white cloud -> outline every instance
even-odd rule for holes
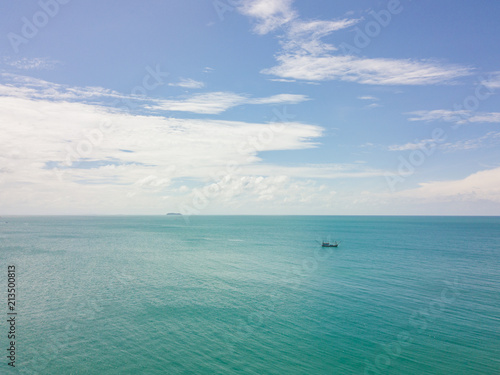
[[[435,139],[424,139],[419,141],[411,142],[401,145],[392,145],[387,148],[390,151],[407,151],[437,148],[446,152],[470,150],[497,146],[500,142],[500,132],[492,131],[480,137],[452,142],[443,143]]]
[[[290,26],[288,30],[288,37],[293,40],[302,39],[306,39],[318,40],[323,37],[328,35],[334,31],[344,29],[354,25],[360,21],[359,19],[341,19],[336,21],[328,20],[315,20],[309,21],[295,20]]]
[[[211,93],[198,94],[182,100],[162,100],[156,105],[147,108],[155,110],[176,111],[189,112],[205,114],[219,114],[235,106],[240,105],[245,101],[245,97],[234,93],[226,92],[209,92]]]
[[[438,181],[425,183],[421,183],[419,188],[402,191],[397,195],[408,197],[441,202],[445,201],[476,201],[485,200],[500,203],[500,168],[485,170],[474,173],[463,179],[450,181]]]
[[[359,146],[363,148],[368,147],[373,147],[376,145],[370,142],[367,142]]]
[[[436,145],[436,140],[434,139],[426,139],[416,142],[411,142],[401,145],[392,145],[387,148],[390,151],[406,151],[422,149],[427,148],[430,144],[430,146],[435,147]]]
[[[308,100],[307,96],[292,94],[281,94],[263,98],[253,98],[230,92],[211,92],[194,95],[185,99],[167,100],[159,100],[157,105],[148,106],[149,109],[157,110],[190,112],[204,114],[219,114],[233,107],[248,104],[296,104]]]
[[[478,113],[468,118],[468,122],[492,123],[500,123],[500,112],[492,112],[490,113]]]
[[[50,213],[158,213],[178,210],[180,201],[192,205],[195,186],[209,186],[227,181],[220,194],[221,203],[225,209],[240,207],[247,212],[286,212],[291,207],[302,213],[316,209],[326,210],[338,201],[334,190],[312,179],[326,180],[353,178],[363,179],[380,177],[384,173],[359,164],[327,164],[284,166],[261,162],[260,153],[264,151],[298,150],[316,147],[323,132],[321,127],[297,122],[275,123],[253,123],[207,119],[183,119],[127,113],[95,103],[83,102],[87,94],[78,97],[76,88],[52,86],[48,82],[19,79],[17,84],[3,85],[0,97],[0,133],[3,137],[0,152],[0,206],[2,212],[19,214]],[[284,95],[277,95],[266,98],[244,98],[250,102],[263,103],[292,102],[306,98]],[[46,91],[53,88],[53,95],[47,100],[40,99]],[[67,99],[67,93],[73,93],[71,101]],[[25,87],[19,82],[25,82],[31,87]]]
[[[58,84],[26,76],[7,73],[1,73],[0,75],[6,84],[0,84],[0,95],[23,98],[60,100],[84,100],[110,98],[115,99],[142,100],[151,100],[145,97],[134,95],[127,95],[111,90],[100,87],[71,87],[67,85]]]
[[[316,20],[312,21],[304,21],[296,20],[292,22],[286,32],[286,41],[282,43],[284,51],[281,53],[285,55],[289,53],[301,55],[311,55],[318,56],[338,49],[332,45],[322,42],[321,38],[335,31],[347,28],[359,22],[359,19],[341,19],[343,20],[327,21]]]
[[[378,104],[379,98],[372,96],[364,95],[366,96],[358,96],[359,101],[360,100],[366,101],[370,101],[372,102],[364,107],[366,108],[371,108],[369,109],[380,107],[380,106],[379,102]]]
[[[269,176],[234,176],[218,183],[209,183],[202,187],[193,191],[186,202],[189,207],[194,208],[194,202],[204,202],[208,209],[215,207],[230,207],[252,213],[259,214],[286,210],[291,207],[301,207],[300,212],[312,207],[330,207],[337,192],[312,180],[295,180],[285,175]]]
[[[355,57],[349,55],[331,54],[338,50],[335,46],[324,42],[322,38],[335,31],[348,28],[358,23],[361,19],[319,20],[302,21],[293,9],[291,0],[254,0],[245,2],[240,8],[241,12],[257,21],[255,30],[260,34],[265,34],[281,26],[283,30],[283,35],[281,41],[282,49],[276,56],[279,65],[260,71],[264,74],[274,75],[283,79],[292,79],[310,81],[338,80],[377,85],[426,85],[452,82],[460,77],[471,74],[471,68],[456,65],[444,64],[428,60],[423,60]]]
[[[500,87],[500,72],[494,72],[485,80],[481,82],[481,84],[492,90],[499,89]]]
[[[201,170],[211,165],[224,165],[227,160],[233,159],[245,163],[249,160],[254,160],[258,151],[287,150],[314,147],[310,140],[319,137],[322,133],[322,129],[315,126],[296,123],[287,123],[280,133],[275,133],[272,142],[262,143],[258,150],[249,146],[239,153],[238,146],[263,132],[272,131],[272,125],[266,124],[210,120],[179,119],[154,116],[143,116],[120,113],[98,106],[79,103],[37,101],[18,98],[0,97],[1,117],[1,130],[5,146],[2,153],[15,150],[41,168],[49,161],[64,163],[68,157],[68,148],[77,149],[80,143],[88,144],[88,137],[92,137],[103,121],[113,124],[113,131],[106,135],[99,143],[99,147],[93,147],[91,155],[87,155],[86,147],[79,159],[119,161],[126,164],[132,163],[148,166],[162,165],[166,167],[175,164],[178,171],[184,166],[188,177],[190,170],[189,165],[193,165],[194,170]],[[15,145],[20,140],[27,153]]]
[[[388,59],[379,58],[375,59],[361,58],[350,56],[320,56],[292,54],[285,54],[278,56],[279,65],[272,68],[261,70],[265,74],[272,74],[280,77],[314,81],[333,80],[341,80],[376,85],[417,85],[434,84],[452,81],[457,78],[470,73],[469,69],[458,66],[449,66],[423,61]]]
[[[122,99],[130,108],[135,100],[138,107],[154,110],[189,112],[204,114],[219,114],[233,107],[248,104],[295,104],[309,100],[308,96],[297,94],[280,94],[262,98],[252,98],[245,95],[228,92],[212,92],[197,94],[179,99],[155,99],[140,95],[127,95],[100,87],[71,87],[25,76],[4,73],[0,75],[8,82],[0,85],[0,95],[23,98],[77,101],[96,101],[106,99]],[[172,85],[187,87],[201,87],[201,82],[189,80],[184,81]]]
[[[169,86],[175,86],[184,88],[197,89],[202,88],[206,85],[202,82],[191,79],[181,79],[179,82],[175,83],[169,83]]]
[[[59,61],[47,58],[28,58],[24,57],[22,58],[14,59],[10,57],[4,57],[3,61],[5,64],[18,69],[25,70],[48,70],[53,69],[57,66],[61,64]]]
[[[470,111],[464,110],[423,110],[419,111],[414,111],[409,113],[410,115],[414,115],[414,117],[410,117],[408,121],[434,121],[438,120],[448,122],[454,122],[459,123],[463,122],[466,118],[470,116]]]
[[[444,143],[439,147],[445,151],[459,151],[485,148],[498,146],[500,142],[500,132],[491,131],[484,135],[480,137],[459,141],[452,143]]]
[[[277,78],[273,79],[269,79],[270,81],[281,82],[296,82],[296,80],[290,79],[286,79]]]
[[[385,172],[382,170],[373,169],[366,166],[362,163],[330,164],[312,164],[289,167],[290,166],[280,166],[264,164],[258,163],[260,164],[247,166],[242,168],[242,172],[246,175],[283,175],[291,177],[315,179],[331,179],[354,178],[362,178],[383,176]]]
[[[278,94],[270,97],[262,98],[248,99],[247,102],[249,104],[297,104],[309,100],[308,96],[296,94]]]
[[[285,25],[296,17],[296,13],[292,8],[293,0],[246,0],[240,5],[239,10],[242,14],[249,16],[256,20],[256,23],[253,29],[259,34],[265,34],[270,32],[281,26]]]
[[[272,196],[287,193],[270,185],[281,183],[280,177],[286,173],[290,175],[283,189],[300,189],[302,179],[314,174],[327,175],[331,167],[309,166],[302,169],[284,168],[260,163],[259,153],[263,151],[297,150],[315,147],[323,129],[317,126],[293,122],[280,124],[252,123],[203,119],[182,119],[130,114],[97,104],[78,102],[76,94],[71,102],[56,89],[48,101],[40,98],[51,86],[43,82],[26,80],[32,87],[4,85],[0,101],[0,132],[2,136],[2,147],[0,151],[0,183],[2,191],[0,206],[4,212],[27,213],[110,213],[112,209],[121,212],[156,212],[159,208],[158,200],[165,194],[170,196],[163,201],[165,205],[175,204],[188,193],[172,186],[179,181],[214,181],[214,176],[227,172],[227,164],[231,161],[242,170],[230,173],[235,179],[252,181],[258,194],[250,194],[249,199],[265,201]],[[256,99],[259,103],[291,102],[302,98],[276,96]],[[70,87],[64,87],[64,93],[76,91]],[[338,173],[350,173],[347,168]],[[263,177],[266,182],[260,183],[259,177]]]
[[[408,113],[415,116],[409,118],[409,121],[439,121],[450,122],[458,124],[475,123],[500,123],[500,112],[480,113],[475,113],[469,110],[420,110]]]

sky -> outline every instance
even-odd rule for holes
[[[0,215],[163,215],[168,212],[180,212],[186,215],[232,214],[301,215],[500,215],[500,30],[498,1],[404,0],[375,1],[287,0],[85,0],[2,1],[0,11]]]

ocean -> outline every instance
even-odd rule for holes
[[[500,217],[251,216],[165,216],[53,217],[0,217],[0,282],[2,313],[0,328],[0,374],[372,374],[455,374],[500,374]],[[321,240],[341,241],[339,248],[321,248]],[[15,340],[7,339],[14,325]]]

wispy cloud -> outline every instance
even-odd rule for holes
[[[468,118],[468,122],[475,123],[473,122],[486,123],[500,123],[500,112],[491,112],[489,113],[478,113]]]
[[[148,106],[148,108],[154,110],[190,112],[204,114],[219,114],[233,107],[248,104],[296,104],[308,100],[307,96],[294,94],[281,94],[269,97],[261,98],[252,98],[242,95],[230,92],[209,92],[188,97],[184,99],[166,100],[160,100],[157,105]]]
[[[447,152],[458,151],[462,151],[476,149],[482,149],[492,147],[497,147],[500,143],[500,132],[491,131],[480,137],[459,141],[452,143],[445,143],[440,146],[440,148]]]
[[[409,112],[408,114],[413,115],[407,120],[412,121],[424,121],[428,122],[433,121],[439,121],[460,123],[464,123],[466,118],[470,117],[470,111],[464,110],[424,110]]]
[[[315,81],[332,80],[340,80],[375,85],[425,85],[449,82],[459,77],[470,74],[470,70],[464,67],[447,65],[426,61],[404,60],[378,58],[373,59],[350,56],[321,56],[292,54],[285,54],[278,56],[279,65],[262,71],[265,74],[273,74],[281,77]]]
[[[380,100],[377,97],[365,95],[366,96],[358,96],[358,99],[363,100],[375,101]]]
[[[480,83],[491,90],[500,89],[500,71],[492,73],[492,74],[485,80]]]
[[[438,110],[426,110],[416,111],[407,113],[414,116],[409,118],[409,121],[423,121],[427,122],[434,121],[438,121],[449,122],[458,124],[475,123],[500,123],[500,112],[483,112],[485,113],[477,112],[478,113],[468,110],[445,110],[442,109]]]
[[[380,106],[379,102],[378,104],[379,98],[372,96],[364,95],[366,96],[358,96],[359,101],[360,100],[372,102],[370,104],[366,105],[365,109],[366,108],[375,108],[380,107]]]
[[[328,21],[318,20],[308,21],[294,20],[286,30],[286,40],[282,43],[283,49],[282,54],[290,54],[319,56],[327,54],[331,51],[335,51],[338,49],[330,44],[324,43],[321,39],[335,31],[348,28],[359,22],[359,19],[341,19],[339,20]]]
[[[169,83],[169,86],[175,86],[184,88],[195,89],[203,88],[205,85],[203,82],[197,81],[193,79],[181,79],[179,82],[175,83]]]
[[[401,145],[392,145],[386,148],[390,151],[409,151],[423,149],[429,149],[434,147],[445,152],[461,151],[485,148],[498,146],[500,142],[500,132],[492,131],[480,137],[457,141],[455,142],[440,143],[438,144],[435,139],[424,139],[419,141],[411,142]]]
[[[427,147],[429,145],[435,146],[436,144],[436,140],[432,139],[425,139],[418,141],[414,142],[410,142],[402,145],[392,145],[386,148],[390,151],[410,151],[414,150],[423,149]]]
[[[270,81],[279,82],[296,82],[296,80],[292,79],[288,79],[276,78],[272,78],[274,79],[269,79]]]
[[[286,24],[295,18],[297,15],[292,6],[293,0],[248,0],[243,2],[239,7],[239,11],[243,14],[249,16],[255,20],[254,30],[259,34],[266,34]]]
[[[59,65],[62,65],[59,61],[47,58],[30,58],[22,57],[24,58],[19,58],[3,57],[3,63],[14,68],[22,70],[49,70],[53,69]]]
[[[185,99],[175,100],[161,100],[158,104],[147,107],[153,110],[174,111],[189,112],[205,114],[219,114],[234,106],[240,105],[244,102],[245,97],[234,93],[224,92],[212,92],[210,93],[198,94]]]
[[[158,111],[172,111],[189,112],[203,114],[219,114],[233,107],[248,104],[256,105],[271,104],[295,104],[309,100],[308,96],[297,94],[279,94],[262,98],[253,98],[247,95],[225,92],[209,92],[171,100],[158,99],[140,95],[128,95],[100,87],[73,87],[49,82],[25,76],[4,73],[0,74],[7,84],[0,84],[0,95],[34,99],[80,101],[87,101],[95,103],[105,100],[114,99],[122,99],[130,102],[134,101],[138,102],[138,107],[149,110]],[[183,86],[199,87],[200,82],[188,80],[186,83],[181,80],[176,86],[187,84]]]
[[[295,166],[291,167],[287,166],[280,166],[265,164],[251,165],[242,169],[245,174],[250,175],[255,175],[262,174],[265,170],[265,175],[285,175],[290,177],[330,179],[353,178],[361,178],[382,176],[385,172],[382,170],[374,169],[367,166],[363,163],[340,163],[336,164],[311,164]]]
[[[26,98],[32,98],[58,100],[87,100],[101,98],[108,98],[138,100],[143,100],[148,99],[141,96],[133,95],[127,95],[111,90],[100,87],[74,87],[55,83],[27,76],[7,73],[1,73],[0,75],[6,84],[0,84],[0,95],[7,96],[12,96]]]
[[[471,69],[458,65],[446,64],[435,61],[427,60],[379,58],[369,58],[335,54],[338,49],[333,45],[323,42],[323,38],[335,31],[348,28],[358,23],[361,19],[317,20],[304,21],[300,19],[297,13],[292,7],[293,0],[276,0],[272,1],[260,0],[246,1],[239,11],[257,21],[255,29],[259,34],[266,34],[281,27],[282,31],[281,41],[282,49],[276,56],[279,65],[260,71],[264,74],[274,75],[284,79],[293,79],[311,81],[339,80],[374,85],[427,85],[454,82],[457,78],[471,74]]]
[[[251,104],[297,104],[309,100],[308,96],[297,94],[279,94],[273,96],[262,98],[247,99],[246,103]]]

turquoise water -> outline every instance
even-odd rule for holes
[[[4,354],[7,348],[7,265],[16,265],[16,368],[10,368],[4,355],[0,361],[0,373],[41,374],[500,374],[500,217],[310,217],[194,216],[187,222],[181,217],[123,217],[2,217],[0,227],[0,287],[3,293],[0,341]],[[324,239],[341,240],[340,248],[321,248],[317,241]]]

